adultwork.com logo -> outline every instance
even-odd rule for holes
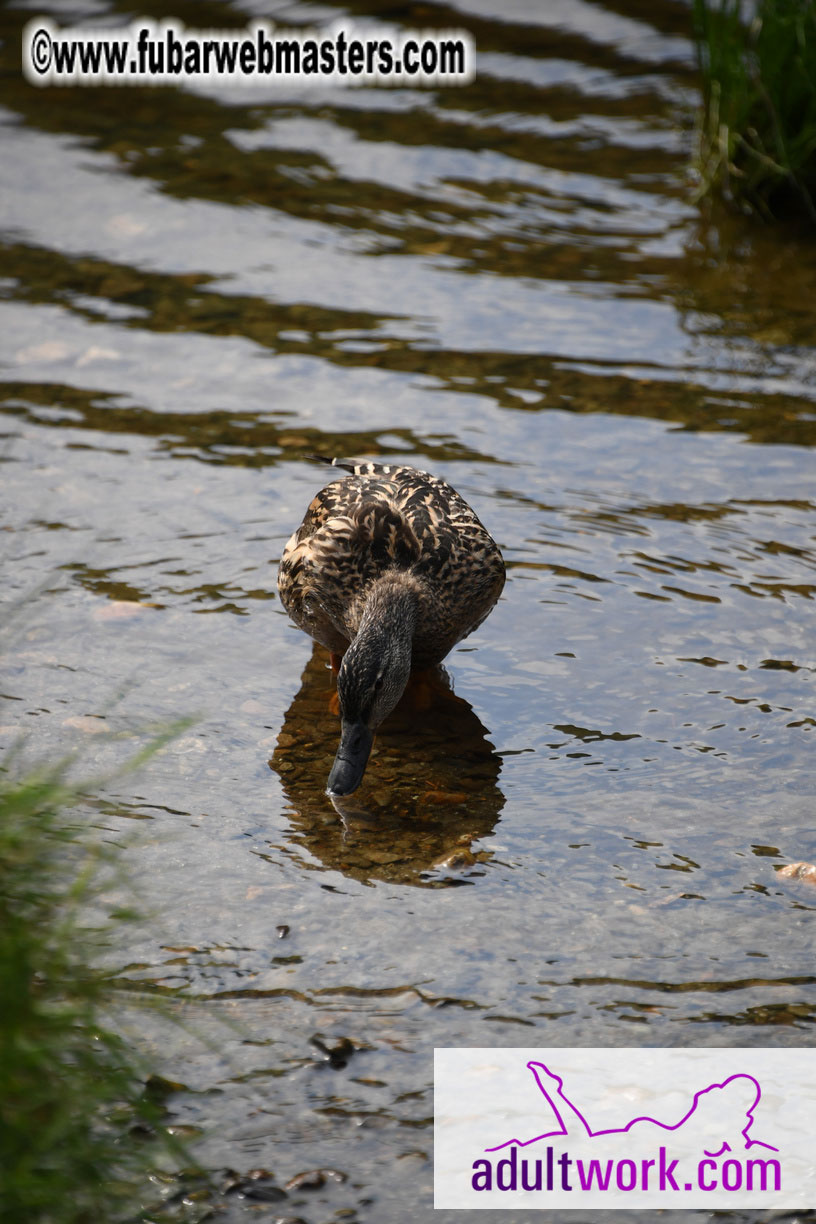
[[[437,1050],[435,1069],[435,1204],[439,1207],[626,1208],[652,1206],[687,1208],[733,1206],[816,1207],[816,1172],[811,1140],[816,1094],[816,1064],[813,1050],[728,1050],[550,1050],[529,1058],[530,1050]]]
[[[682,1191],[714,1191],[721,1185],[728,1191],[753,1188],[781,1190],[781,1160],[730,1156],[723,1161],[724,1154],[756,1147],[777,1153],[779,1148],[749,1136],[762,1092],[758,1081],[751,1075],[739,1073],[697,1091],[687,1112],[675,1123],[647,1116],[636,1116],[620,1127],[593,1130],[585,1114],[565,1092],[563,1079],[541,1062],[529,1061],[527,1065],[559,1126],[527,1140],[513,1138],[488,1150],[489,1154],[510,1150],[503,1159],[482,1158],[474,1161],[472,1183],[474,1191],[497,1190],[553,1191],[557,1185],[565,1192],[615,1189],[627,1193],[637,1190]],[[571,1139],[593,1140],[592,1147],[621,1149],[631,1144],[632,1152],[646,1143],[655,1155],[574,1157],[553,1142]],[[671,1159],[672,1143],[681,1131],[701,1153],[687,1182],[679,1171],[680,1156]],[[716,1151],[708,1150],[711,1130],[723,1138]],[[741,1122],[738,1140],[734,1135]]]

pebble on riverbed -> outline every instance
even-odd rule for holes
[[[149,609],[160,609],[162,604],[121,600],[106,600],[103,604],[93,609],[91,614],[94,620],[103,620],[101,621],[128,619],[139,615]]]
[[[286,1191],[274,1184],[274,1174],[264,1169],[254,1169],[241,1176],[231,1170],[227,1170],[227,1179],[223,1187],[223,1192],[227,1194],[239,1194],[248,1199],[265,1202],[279,1202],[287,1197]]]
[[[812,884],[816,884],[816,864],[801,861],[788,864],[776,870],[778,875],[787,878],[804,880]]]
[[[294,1176],[286,1184],[284,1188],[288,1191],[323,1188],[329,1179],[342,1184],[347,1180],[346,1174],[338,1170],[326,1168],[304,1171]]]
[[[348,1037],[341,1037],[334,1046],[328,1046],[322,1039],[318,1033],[310,1037],[310,1043],[316,1052],[312,1055],[318,1061],[323,1062],[335,1069],[342,1069],[346,1066],[348,1061],[356,1052],[357,1048]]]

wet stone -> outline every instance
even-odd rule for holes
[[[289,1180],[286,1184],[286,1191],[322,1189],[329,1180],[341,1184],[347,1180],[347,1175],[336,1169],[327,1168],[310,1170],[299,1173]]]
[[[325,1062],[334,1068],[341,1069],[346,1066],[348,1061],[356,1051],[356,1047],[350,1039],[343,1037],[333,1046],[327,1045],[319,1035],[313,1035],[310,1039],[311,1044]]]
[[[433,869],[459,870],[473,865],[478,861],[471,851],[465,848],[458,848],[448,855],[444,856],[437,860],[431,865]]]
[[[794,862],[779,869],[777,873],[781,877],[786,878],[802,880],[816,885],[816,864],[805,862]]]
[[[286,1192],[274,1184],[274,1175],[266,1169],[254,1169],[243,1175],[237,1174],[233,1171],[228,1171],[227,1181],[224,1186],[224,1193],[231,1194],[239,1194],[244,1197],[259,1202],[277,1202],[287,1198]]]

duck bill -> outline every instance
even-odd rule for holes
[[[342,722],[341,741],[327,782],[327,791],[330,795],[343,796],[353,793],[362,781],[373,743],[373,732],[363,723],[350,723]]]

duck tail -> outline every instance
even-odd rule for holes
[[[351,460],[344,460],[315,453],[307,453],[304,458],[328,465],[337,467],[356,475],[368,475],[387,474],[393,470],[391,466]]]

